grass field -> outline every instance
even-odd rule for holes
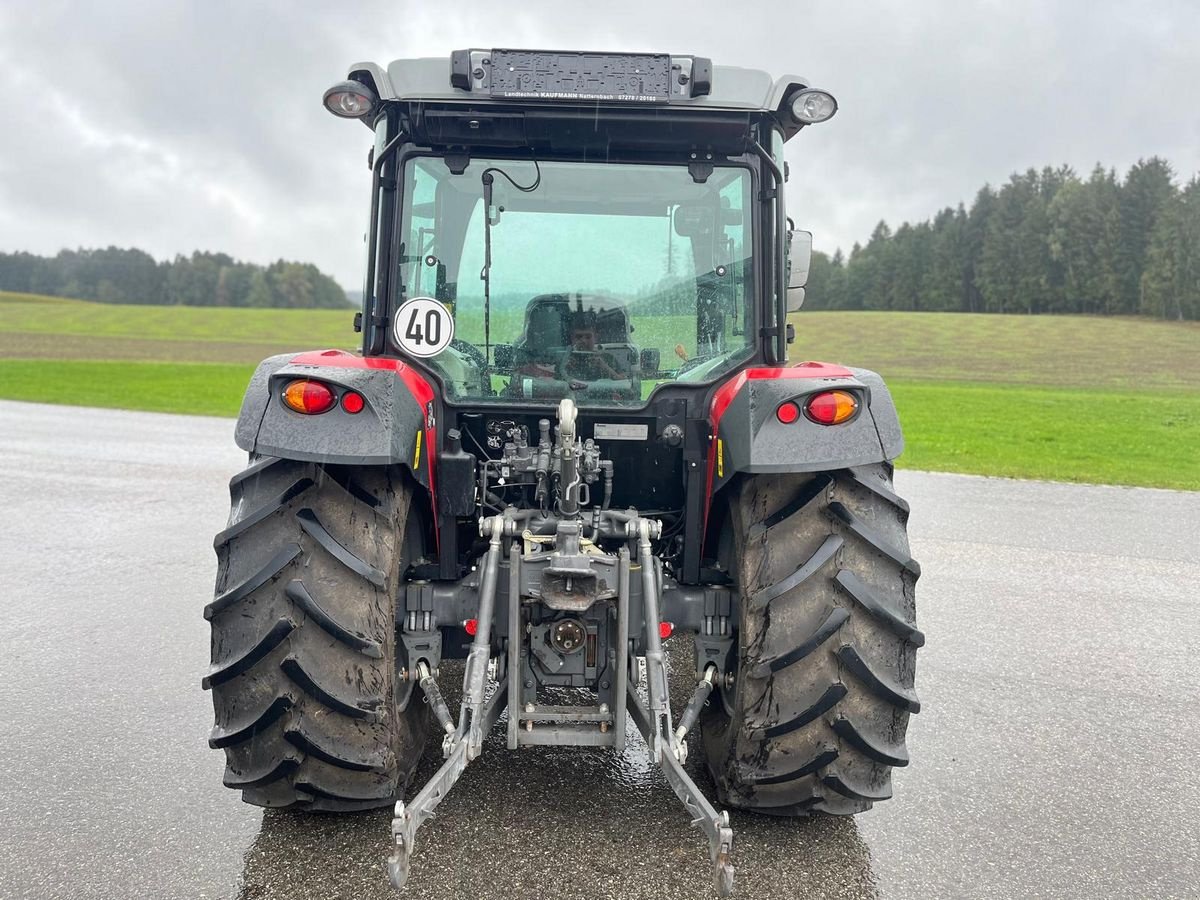
[[[793,357],[843,362],[875,369],[889,379],[905,427],[907,446],[901,465],[920,469],[1200,490],[1200,325],[1128,319],[901,313],[812,313],[793,316],[798,338]],[[116,306],[0,292],[0,397],[30,401],[234,416],[254,363],[271,353],[356,345],[351,312]]]

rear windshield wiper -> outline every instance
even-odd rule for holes
[[[486,363],[490,366],[491,361],[490,344],[490,271],[492,263],[491,252],[491,229],[499,220],[499,210],[493,215],[493,197],[494,173],[500,174],[512,184],[519,192],[530,193],[540,187],[541,173],[538,161],[534,159],[536,178],[530,185],[524,186],[516,182],[506,171],[498,167],[488,167],[481,173],[485,216],[484,221],[485,229],[484,264],[480,275],[484,288],[484,311],[485,345],[484,352]]]

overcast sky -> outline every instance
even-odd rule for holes
[[[351,289],[361,286],[361,239],[368,202],[368,129],[325,113],[321,93],[356,61],[445,54],[455,48],[495,46],[693,53],[727,64],[803,75],[837,95],[841,110],[830,123],[808,129],[789,144],[791,213],[825,251],[865,239],[877,221],[921,220],[1024,167],[1066,163],[1085,173],[1098,161],[1122,171],[1141,156],[1162,155],[1185,177],[1200,170],[1200,2],[813,2],[569,3],[519,2],[268,3],[27,2],[6,0],[0,7],[0,251],[22,249],[51,255],[64,247],[137,246],[161,258],[196,249],[220,250],[261,263],[281,257],[314,262]]]

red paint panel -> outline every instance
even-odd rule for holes
[[[820,378],[841,378],[852,377],[852,373],[843,366],[813,361],[806,361],[785,367],[761,367],[745,369],[719,387],[713,396],[710,408],[710,425],[712,429],[712,439],[709,453],[704,517],[706,529],[708,514],[712,496],[720,421],[730,405],[749,380]]]
[[[786,367],[764,367],[745,370],[749,379],[851,377],[852,373],[847,369],[839,365],[813,361],[805,361]]]
[[[852,377],[852,372],[841,366],[818,362],[802,362],[793,366],[785,367],[768,367],[750,368],[738,373],[735,377],[723,384],[714,395],[710,409],[710,423],[715,431],[718,427],[721,418],[736,395],[749,380],[816,378],[833,378]]]
[[[391,371],[398,375],[422,408],[423,413],[428,414],[427,406],[435,397],[434,390],[422,376],[402,360],[382,357],[364,357],[341,350],[325,350],[301,354],[293,358],[289,363],[295,365],[323,366]]]
[[[402,360],[382,357],[365,357],[342,350],[331,349],[300,354],[289,362],[293,365],[301,365],[391,371],[399,377],[417,402],[425,421],[423,453],[428,460],[429,484],[435,535],[441,541],[437,525],[437,501],[435,483],[435,474],[437,454],[437,433],[431,405],[436,395],[431,385],[415,370]]]

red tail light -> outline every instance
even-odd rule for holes
[[[347,413],[354,414],[361,412],[364,407],[364,399],[361,394],[354,391],[347,391],[342,395],[341,402],[341,406]]]
[[[323,383],[307,379],[298,379],[290,382],[285,388],[283,394],[283,400],[287,406],[297,412],[304,414],[317,414],[325,412],[332,408],[336,402],[336,397],[333,391]]]
[[[673,623],[664,621],[661,621],[659,628],[660,638],[665,640],[671,636],[673,632]]]
[[[472,618],[464,621],[463,625],[464,629],[469,636],[475,636],[478,629],[478,624],[477,619]]]
[[[845,422],[852,418],[858,411],[859,403],[854,394],[841,390],[833,390],[812,395],[805,403],[805,414],[812,421],[822,425],[833,425]]]

